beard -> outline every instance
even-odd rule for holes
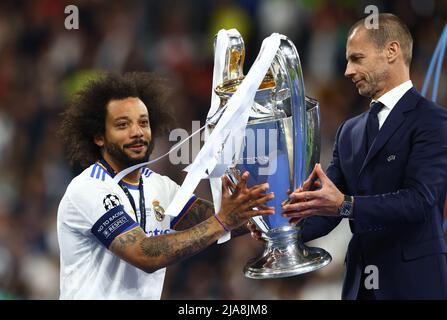
[[[365,79],[364,84],[358,88],[358,91],[360,95],[368,98],[374,98],[379,91],[383,90],[383,83],[386,83],[389,77],[388,71],[384,70],[377,70],[369,76],[367,80]]]
[[[358,91],[360,95],[367,98],[371,98],[373,97],[375,92],[374,91],[372,87],[373,86],[367,85],[366,86],[358,88]]]
[[[110,142],[106,142],[105,147],[106,152],[122,167],[125,168],[148,161],[149,157],[152,152],[154,145],[153,140],[147,141],[141,140],[143,139],[139,139],[132,142],[133,143],[126,144],[121,147],[117,144]],[[147,150],[142,156],[135,158],[130,157],[125,151],[125,147],[126,148],[130,147],[137,144],[141,144],[147,146]]]

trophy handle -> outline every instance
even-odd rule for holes
[[[307,139],[306,148],[307,152],[306,163],[306,180],[311,173],[316,164],[320,162],[321,139],[320,132],[320,109],[319,102],[316,100],[306,96],[305,99],[306,105],[307,127]],[[311,184],[311,191],[313,187],[313,183]]]
[[[307,119],[305,99],[305,92],[303,74],[298,52],[295,46],[286,36],[282,36],[280,47],[274,61],[281,66],[284,71],[281,76],[286,83],[290,91],[292,124],[293,130],[293,155],[292,159],[293,169],[291,173],[292,176],[290,189],[294,190],[301,186],[306,179],[307,139]]]

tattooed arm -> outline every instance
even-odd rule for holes
[[[187,229],[192,227],[214,215],[214,207],[213,203],[207,200],[200,198],[198,198],[191,206],[188,213],[185,214],[183,218],[179,221],[175,227],[175,230],[180,231]]]
[[[200,198],[198,198],[192,205],[188,212],[177,224],[174,229],[178,231],[184,230],[190,228],[195,225],[214,215],[214,207],[213,203],[207,200]],[[246,234],[248,230],[245,224],[236,229],[232,230],[231,234],[233,238],[234,237]]]
[[[225,233],[225,230],[214,216],[210,217],[190,228],[177,232],[169,234],[151,237],[146,237],[144,232],[139,226],[116,237],[108,248],[116,255],[135,266],[147,272],[153,272],[159,269],[180,261],[186,258],[193,256],[213,243]],[[221,211],[220,209],[218,216],[227,229],[232,230],[242,226],[247,220],[253,216],[261,214],[274,214],[273,208],[268,207],[264,210],[256,211],[249,209],[253,207],[257,207],[274,198],[273,193],[265,193],[269,184],[258,185],[251,188],[247,188],[246,183],[248,177],[248,173],[237,186],[237,190],[233,195],[229,195],[228,190],[223,188]],[[226,188],[231,182],[223,178],[223,184]]]
[[[170,234],[152,237],[147,237],[141,228],[137,227],[126,233],[121,235],[114,239],[110,247],[111,251],[123,259],[135,266],[147,272],[154,272],[159,269],[187,258],[201,251],[217,240],[225,232],[216,219],[212,218],[204,221],[190,229]]]

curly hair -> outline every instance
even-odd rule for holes
[[[167,92],[160,79],[151,73],[143,72],[133,72],[122,75],[111,73],[102,74],[99,78],[90,81],[79,91],[75,95],[67,110],[62,113],[62,121],[58,133],[66,149],[66,153],[71,164],[86,167],[98,160],[101,156],[100,149],[94,142],[94,136],[105,135],[105,120],[107,112],[107,104],[112,100],[119,100],[131,97],[137,97],[145,104],[149,111],[151,129],[153,137],[158,136],[168,131],[173,124],[173,117],[164,104]]]

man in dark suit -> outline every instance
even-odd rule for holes
[[[347,65],[345,75],[354,82],[360,94],[372,99],[370,110],[343,123],[338,130],[333,151],[333,159],[325,174],[318,164],[304,186],[291,194],[292,203],[283,207],[283,215],[291,218],[291,223],[296,223],[304,217],[303,240],[308,241],[326,235],[336,227],[343,218],[348,219],[353,236],[349,244],[346,259],[346,273],[342,295],[342,299],[447,299],[447,246],[442,231],[443,211],[447,188],[447,110],[423,98],[412,85],[409,74],[412,52],[412,38],[407,28],[396,16],[389,14],[379,14],[379,29],[368,29],[363,19],[356,23],[348,33],[346,51]],[[315,178],[319,179],[317,191],[307,191]]]

